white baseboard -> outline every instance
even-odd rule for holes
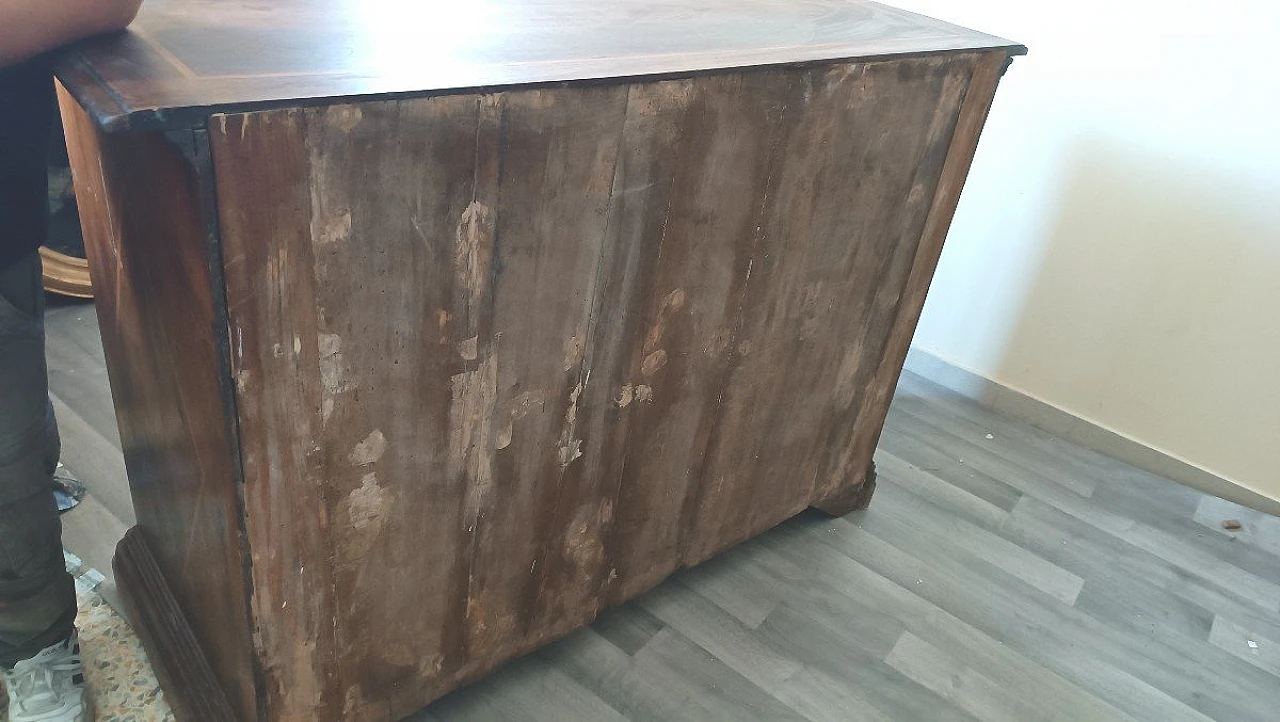
[[[1207,493],[1280,517],[1280,500],[1271,498],[1238,483],[1218,475],[1019,391],[1005,386],[950,363],[913,346],[908,354],[904,369],[991,409],[1026,422],[1081,446]]]

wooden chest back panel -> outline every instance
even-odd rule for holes
[[[882,368],[890,335],[899,332],[918,255],[970,78],[996,55],[960,54],[851,65],[775,68],[660,82],[553,88],[215,116],[209,128],[216,168],[243,458],[256,636],[273,717],[389,719],[590,620],[599,612],[803,509],[832,487],[831,470],[846,473],[854,429],[879,428],[887,407]]]

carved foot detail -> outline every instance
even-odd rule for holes
[[[842,487],[826,498],[814,503],[812,507],[832,517],[839,517],[854,511],[866,509],[870,503],[876,487],[876,476],[875,463],[871,462],[862,483],[856,486],[848,487]]]

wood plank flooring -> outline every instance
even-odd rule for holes
[[[880,487],[869,510],[834,520],[809,512],[695,570],[682,572],[652,592],[581,631],[437,702],[411,720],[1019,720],[1280,720],[1280,520],[1172,483],[988,411],[909,373],[902,379],[879,450]],[[92,306],[60,303],[48,315],[51,390],[63,433],[64,462],[88,484],[92,498],[64,518],[66,546],[106,574],[113,544],[133,520]],[[1240,519],[1241,531],[1224,531],[1223,519]]]

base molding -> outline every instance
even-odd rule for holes
[[[1003,385],[962,368],[920,349],[911,347],[903,369],[985,407],[1025,421],[1041,429],[1078,445],[1179,483],[1260,511],[1280,516],[1280,500],[1272,499],[1238,483],[1220,476],[1022,392]]]
[[[88,299],[94,298],[87,260],[61,253],[43,246],[39,250],[43,267],[43,284],[46,291],[69,297]]]
[[[166,698],[178,720],[198,722],[234,722],[235,716],[208,662],[150,550],[140,529],[136,526],[129,529],[117,546],[112,565],[128,618],[137,633],[148,656]]]

